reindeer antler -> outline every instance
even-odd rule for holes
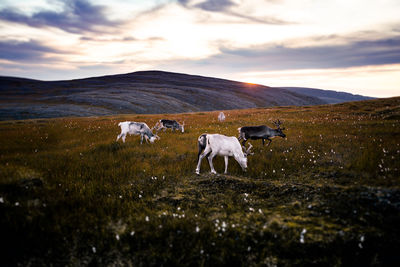
[[[278,120],[273,122],[279,129],[280,127],[280,126],[282,123],[279,119]]]
[[[156,132],[159,126],[160,122],[159,121],[157,122],[156,123],[151,129],[152,130],[154,130],[155,128]]]
[[[255,153],[251,152],[250,151],[252,147],[253,147],[249,141],[249,146],[246,150],[245,146],[242,146],[244,150],[244,153],[247,155],[252,155]]]

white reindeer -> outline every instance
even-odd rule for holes
[[[211,170],[211,173],[216,174],[212,161],[216,155],[224,156],[225,164],[225,169],[224,173],[227,174],[228,162],[228,157],[232,156],[236,160],[245,172],[247,168],[247,155],[251,155],[250,150],[252,146],[249,142],[249,147],[247,150],[243,151],[241,146],[237,138],[232,136],[230,137],[224,135],[216,134],[201,134],[198,139],[199,152],[205,146],[204,152],[199,155],[198,163],[196,169],[196,174],[200,173],[201,162],[204,157],[208,155],[208,159]]]
[[[118,141],[121,137],[124,143],[125,142],[126,136],[127,134],[134,135],[140,135],[141,137],[141,145],[143,141],[143,138],[145,138],[147,143],[148,143],[148,139],[152,144],[157,139],[161,139],[158,136],[153,134],[151,130],[146,123],[141,122],[137,122],[125,121],[126,122],[121,122],[117,125],[121,127],[121,132],[117,137],[116,141]]]
[[[221,122],[225,121],[225,117],[226,118],[223,112],[220,112],[218,116],[218,121]]]

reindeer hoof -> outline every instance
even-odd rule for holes
[[[217,174],[217,172],[215,171],[211,171],[212,174]]]
[[[198,175],[200,175],[200,174],[199,170],[197,170],[194,172]]]

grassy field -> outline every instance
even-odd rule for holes
[[[217,121],[218,112],[165,115],[124,115],[104,117],[48,119],[0,122],[0,230],[1,242],[0,265],[59,265],[198,266],[240,265],[245,266],[291,266],[295,265],[350,266],[397,266],[400,261],[400,97],[361,102],[309,107],[288,107],[226,111],[227,119],[222,124]],[[275,138],[269,147],[263,147],[260,141],[251,141],[255,154],[249,158],[248,171],[244,173],[233,159],[229,160],[228,175],[223,175],[223,158],[217,156],[213,161],[219,175],[211,175],[207,160],[203,160],[200,176],[194,174],[197,158],[197,137],[204,132],[237,136],[237,128],[246,125],[272,124],[275,119],[283,120],[287,139]],[[172,118],[185,122],[185,133],[167,131],[159,133],[161,140],[153,144],[140,145],[139,136],[128,136],[126,143],[114,142],[120,131],[118,122],[128,120],[146,122],[151,128],[160,118]]]

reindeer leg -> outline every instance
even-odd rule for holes
[[[270,142],[266,145],[269,146],[272,141],[272,139],[268,138],[266,139]]]
[[[225,169],[224,174],[227,174],[228,164],[228,156],[224,156],[225,165]]]
[[[212,161],[216,154],[215,155],[212,151],[211,153],[208,157],[209,164],[211,169],[211,173],[216,174],[216,172],[213,165]]]
[[[200,145],[198,148],[198,161],[199,159],[202,151],[202,147]]]
[[[265,141],[265,140],[266,139],[262,138],[262,143],[264,147]]]
[[[200,170],[201,162],[204,157],[211,152],[211,149],[206,147],[206,149],[202,152],[204,153],[201,153],[199,157],[197,166],[195,172],[197,173],[195,174],[200,174]]]

